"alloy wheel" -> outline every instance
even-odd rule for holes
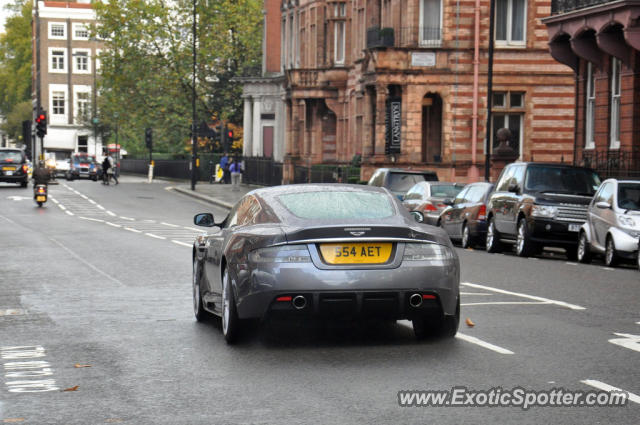
[[[525,234],[526,230],[525,228],[526,224],[524,220],[521,220],[518,227],[517,242],[517,247],[516,245],[517,252],[520,256],[522,254],[524,250],[525,240]]]
[[[606,243],[605,262],[607,266],[611,267],[614,265],[615,259],[615,251],[613,241],[609,236]]]
[[[194,312],[197,316],[199,312],[200,300],[200,296],[201,296],[200,292],[198,272],[199,272],[197,259],[194,258],[193,267],[193,276],[192,280],[193,294],[193,300]]]
[[[223,276],[222,289],[222,300],[223,304],[222,319],[222,330],[225,335],[228,333],[228,329],[230,312],[229,304],[228,287],[228,274],[226,269]]]
[[[494,224],[493,220],[491,220],[487,229],[486,244],[487,251],[493,249],[494,239]]]
[[[467,225],[465,225],[467,224],[463,225],[462,235],[462,239],[461,244],[463,248],[465,248],[469,247],[470,238],[469,229]]]
[[[585,260],[586,256],[585,257],[586,251],[586,236],[583,231],[583,233],[581,233],[577,250],[577,253],[578,261],[582,262]]]

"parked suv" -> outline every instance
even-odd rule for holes
[[[18,149],[4,148],[0,148],[0,182],[18,183],[23,187],[27,187],[28,183],[28,165],[26,156],[22,150]]]
[[[428,170],[422,171],[384,168],[379,168],[374,173],[370,179],[368,185],[388,188],[398,199],[402,200],[407,191],[417,183],[424,181],[438,181],[437,173]]]
[[[487,209],[488,219],[486,246],[488,252],[500,252],[504,243],[515,244],[517,255],[524,257],[540,252],[544,246],[560,247],[565,249],[570,260],[576,258],[579,232],[587,217],[587,208],[600,184],[600,178],[593,170],[561,164],[545,163],[511,163],[503,170],[488,203]]]

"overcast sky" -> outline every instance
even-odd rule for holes
[[[0,0],[0,33],[4,33],[4,24],[6,19],[9,12],[5,10],[5,6],[11,3],[11,0]]]

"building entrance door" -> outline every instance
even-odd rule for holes
[[[442,161],[442,98],[437,94],[433,93],[429,93],[422,99],[422,162],[429,163]]]

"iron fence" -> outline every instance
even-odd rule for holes
[[[571,11],[593,6],[612,2],[613,0],[552,0],[551,5],[551,11],[552,15],[569,12]]]
[[[581,165],[588,167],[594,170],[599,174],[601,178],[640,178],[640,148],[633,149],[601,150],[583,150]]]
[[[356,167],[348,165],[314,165],[310,167],[297,165],[294,168],[294,183],[349,183],[356,184],[360,182],[360,167]]]
[[[243,183],[270,186],[280,185],[282,183],[283,173],[283,164],[270,158],[248,157],[244,157],[244,170],[242,178]]]

